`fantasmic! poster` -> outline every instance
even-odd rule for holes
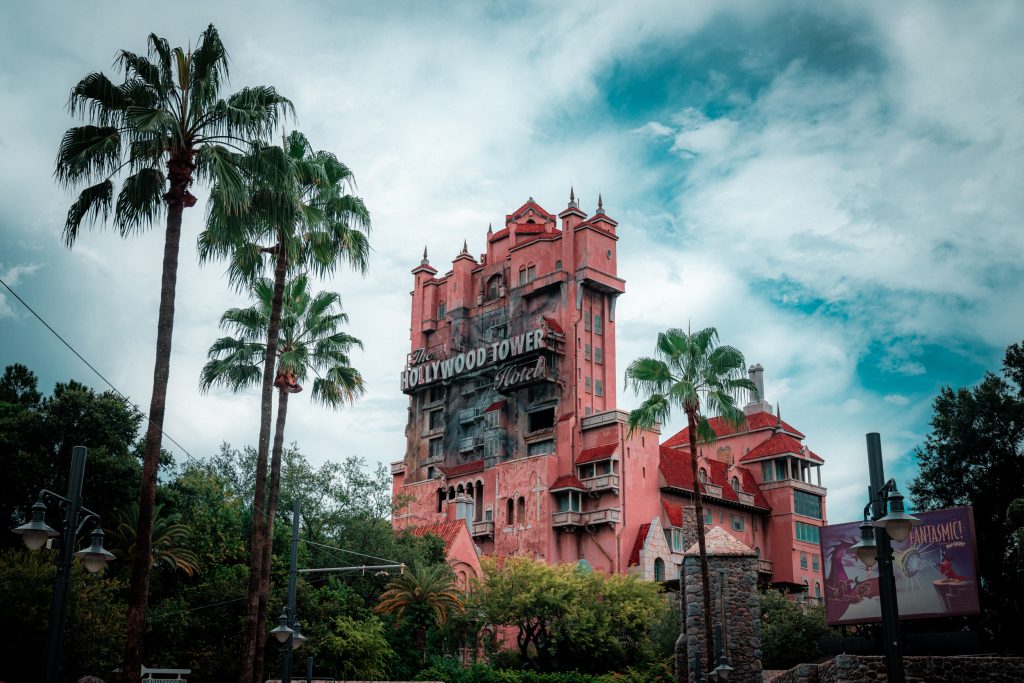
[[[979,612],[976,552],[972,510],[969,506],[913,514],[921,520],[904,542],[893,542],[895,578],[900,619],[912,619],[974,614]],[[825,573],[825,597],[826,619],[829,626],[880,621],[877,563],[870,570],[848,549],[860,540],[859,522],[821,527],[820,541]]]

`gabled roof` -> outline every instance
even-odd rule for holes
[[[700,467],[707,471],[709,483],[720,487],[722,491],[721,499],[738,505],[742,505],[737,494],[733,489],[729,480],[733,476],[739,477],[741,491],[752,495],[756,507],[771,510],[770,506],[757,485],[752,473],[741,465],[735,465],[730,468],[726,463],[701,457]],[[688,452],[661,446],[660,451],[659,469],[668,487],[689,492],[693,491],[692,469]],[[700,489],[702,493],[707,494],[705,487],[701,485]]]
[[[484,414],[495,411],[503,409],[506,405],[507,401],[503,399],[494,402],[487,407],[483,412]]]
[[[616,454],[619,446],[619,442],[613,442],[582,450],[576,462],[577,465],[597,461],[610,459]]]
[[[561,490],[573,490],[586,491],[586,487],[584,485],[575,475],[569,474],[560,476],[556,479],[549,489],[552,493]]]
[[[711,527],[705,534],[705,544],[707,556],[747,556],[754,557],[757,553],[720,527]],[[699,555],[699,544],[695,543],[685,551],[685,556]]]
[[[779,418],[767,412],[759,412],[746,416],[744,423],[738,430],[721,417],[713,417],[708,420],[715,433],[719,438],[731,435],[768,429],[778,426]],[[670,447],[689,446],[689,429],[687,427],[665,441],[662,445]],[[783,431],[799,439],[803,439],[804,435],[786,422],[781,420],[781,427]]]
[[[473,473],[484,471],[484,461],[482,458],[477,460],[468,462],[453,466],[441,468],[447,478],[451,478]]]
[[[787,454],[801,455],[804,447],[795,439],[784,433],[779,432],[773,435],[767,440],[763,442],[740,458],[740,462],[746,462],[762,458]]]
[[[468,528],[465,520],[461,519],[438,522],[423,526],[407,529],[408,532],[416,536],[422,537],[428,535],[434,535],[440,537],[444,543],[445,550],[446,554],[450,549],[460,531],[464,529],[468,532]]]
[[[627,562],[627,566],[639,565],[639,555],[645,544],[651,525],[650,523],[645,523],[640,525],[637,535]]]
[[[683,524],[683,510],[682,506],[663,500],[662,505],[669,522],[669,526],[676,528],[682,528]]]
[[[552,331],[558,334],[564,334],[564,330],[557,320],[551,317],[547,316],[543,316],[543,320]]]

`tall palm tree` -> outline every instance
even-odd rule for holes
[[[151,565],[164,564],[173,569],[182,571],[189,577],[199,572],[199,560],[197,555],[188,545],[191,535],[191,529],[181,522],[181,513],[162,514],[163,504],[157,504],[154,509],[154,517],[152,533],[152,542]],[[114,540],[114,547],[120,548],[128,556],[133,556],[137,549],[138,504],[133,504],[125,511],[120,511],[117,518],[118,525],[111,534]]]
[[[649,429],[670,419],[672,408],[682,409],[687,418],[697,532],[701,569],[705,620],[706,652],[709,670],[713,667],[710,583],[705,541],[702,495],[699,488],[697,442],[714,443],[716,435],[702,410],[710,410],[737,427],[744,423],[744,412],[736,406],[736,396],[742,391],[757,391],[754,383],[744,376],[745,362],[742,353],[732,346],[720,345],[717,329],[711,327],[691,333],[675,328],[658,334],[655,357],[642,357],[633,361],[626,370],[624,383],[647,397],[638,408],[630,412],[628,420],[630,434],[636,429]]]
[[[330,292],[310,293],[308,275],[301,274],[284,285],[278,342],[272,352],[276,356],[274,385],[278,390],[277,418],[272,451],[266,513],[267,531],[261,551],[259,595],[266,596],[268,591],[272,532],[279,496],[281,463],[289,395],[301,390],[301,384],[314,375],[311,394],[314,401],[333,408],[350,404],[366,390],[360,371],[351,367],[349,352],[353,346],[363,347],[360,340],[339,330],[340,326],[348,322],[348,316],[341,309],[340,295]],[[252,287],[253,307],[229,309],[222,317],[220,325],[235,334],[217,340],[209,349],[209,361],[202,370],[200,382],[204,391],[218,384],[237,391],[259,384],[268,351],[265,336],[269,323],[275,288],[272,280],[260,279]],[[253,669],[256,677],[262,673],[262,648],[257,646]],[[266,617],[266,599],[262,596],[258,607],[262,612],[262,630]]]
[[[423,619],[428,613],[436,624],[445,624],[451,612],[464,614],[466,610],[461,594],[454,581],[450,567],[444,564],[424,565],[417,562],[403,569],[402,573],[389,582],[374,611],[383,614],[394,614],[399,624],[407,611],[414,612],[416,643],[421,655],[421,661],[425,661],[426,636],[430,623]]]
[[[63,236],[69,247],[76,241],[82,225],[106,220],[113,210],[113,224],[124,237],[155,224],[166,211],[165,235],[153,384],[140,490],[138,541],[140,550],[132,567],[124,671],[128,680],[139,681],[142,660],[141,645],[145,623],[150,571],[149,561],[155,493],[171,353],[176,281],[183,210],[197,202],[189,190],[194,180],[213,181],[221,188],[222,202],[237,211],[248,201],[237,162],[237,153],[246,151],[251,141],[270,135],[281,116],[292,112],[292,104],[271,87],[257,86],[243,89],[224,99],[221,89],[228,77],[228,57],[217,30],[211,24],[201,35],[195,49],[171,48],[167,40],[150,33],[147,56],[121,50],[116,60],[124,81],[118,86],[100,71],[88,74],[70,91],[68,110],[86,120],[83,126],[70,128],[61,139],[54,176],[65,187],[85,186],[67,213]],[[115,200],[113,178],[123,171],[126,175]]]

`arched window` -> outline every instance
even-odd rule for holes
[[[816,581],[815,584],[815,598],[821,599],[819,598],[823,597],[821,595],[821,587],[820,583]]]
[[[706,484],[708,481],[708,477],[706,469],[701,468],[699,471],[699,476],[700,482]]]
[[[488,300],[498,299],[500,293],[500,288],[503,283],[501,274],[496,274],[487,281],[486,298]]]
[[[519,277],[518,282],[519,286],[525,285],[527,282],[527,271],[525,266],[521,266],[519,270]]]
[[[761,551],[759,547],[755,547],[754,549],[756,557],[760,558],[761,554]]]
[[[731,484],[732,488],[735,492],[739,492],[741,490],[739,481],[738,477],[733,476],[731,480]]]
[[[525,525],[526,521],[526,510],[525,497],[519,496],[517,504],[517,522],[521,525]]]
[[[439,513],[443,512],[443,506],[445,498],[445,490],[442,488],[437,491],[437,512]]]
[[[511,527],[514,523],[514,503],[512,498],[508,498],[506,504],[506,525]]]
[[[655,559],[654,566],[654,581],[665,581],[665,563],[660,557]]]

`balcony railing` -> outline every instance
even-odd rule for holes
[[[392,462],[390,466],[391,474],[393,475],[403,473],[405,472],[406,468],[404,460]]]
[[[459,441],[459,451],[463,453],[474,450],[480,443],[478,437],[474,436],[461,438]]]
[[[575,511],[559,511],[552,514],[552,525],[555,527],[576,527],[583,525],[583,514]]]
[[[738,500],[742,503],[753,506],[755,504],[753,495],[745,492],[737,491]]]
[[[494,535],[494,521],[477,521],[472,523],[471,533],[473,537],[490,536]]]
[[[703,487],[705,491],[705,495],[718,498],[722,498],[722,487],[720,486],[707,483],[703,483]]]
[[[593,492],[611,490],[619,489],[619,475],[612,474],[580,479],[588,491]]]
[[[616,523],[620,521],[621,515],[621,509],[617,508],[607,508],[586,512],[584,514],[584,519],[585,523],[591,525]]]
[[[770,575],[773,574],[773,561],[770,560],[758,559],[757,564],[757,572]]]

